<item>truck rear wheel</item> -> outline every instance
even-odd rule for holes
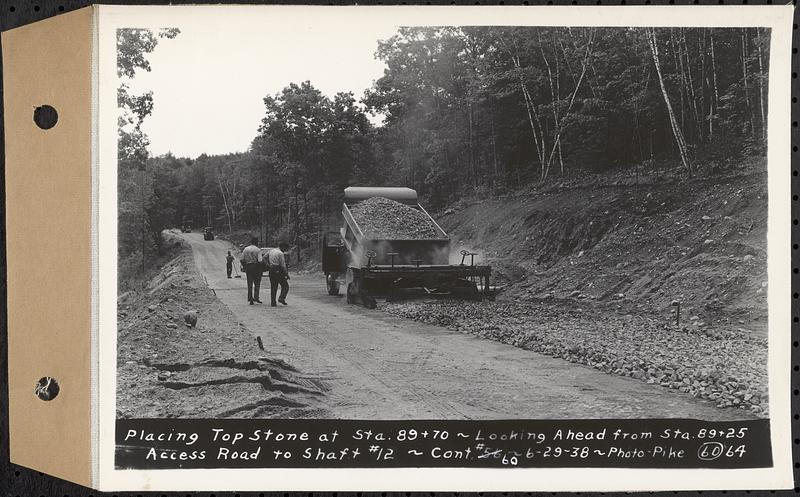
[[[326,285],[328,294],[334,296],[338,296],[340,291],[340,286],[337,277],[338,275],[334,273],[330,273],[326,275]]]
[[[346,284],[346,295],[348,304],[354,304],[358,303],[359,291],[360,293],[359,285],[359,281],[357,280],[352,268],[348,268],[347,270],[345,282]]]

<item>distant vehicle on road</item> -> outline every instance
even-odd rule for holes
[[[204,236],[204,240],[214,240],[215,236],[213,232],[213,228],[211,227],[205,227],[203,231]]]
[[[181,231],[185,233],[189,233],[192,232],[192,227],[191,223],[185,222],[182,224]]]

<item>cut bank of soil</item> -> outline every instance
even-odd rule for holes
[[[303,375],[290,365],[259,350],[256,339],[218,299],[195,268],[190,251],[184,248],[150,283],[146,291],[138,294],[128,294],[119,301],[118,316],[117,418],[270,417],[320,417],[324,414],[319,407],[324,388],[314,379]],[[189,327],[184,321],[184,313],[197,310],[197,327]]]
[[[401,302],[381,304],[382,309],[392,314],[489,338],[596,368],[605,372],[630,377],[714,401],[718,406],[745,409],[758,416],[768,416],[767,379],[767,281],[766,268],[767,186],[764,172],[752,172],[720,181],[709,178],[659,184],[550,187],[524,195],[482,201],[447,209],[438,220],[453,240],[451,254],[464,247],[480,253],[481,262],[492,264],[496,280],[506,286],[496,302]],[[677,318],[678,302],[681,306],[681,322]]]
[[[662,315],[665,321],[675,320],[673,301],[681,302],[682,324],[695,328],[728,328],[765,333],[767,320],[767,186],[765,173],[759,172],[719,180],[701,179],[642,186],[614,185],[548,189],[514,197],[484,200],[449,211],[438,220],[453,240],[451,253],[465,247],[480,254],[481,262],[489,263],[505,289],[502,299],[548,298],[575,298],[612,302],[634,313],[647,312]]]

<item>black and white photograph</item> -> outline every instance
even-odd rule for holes
[[[510,467],[608,467],[773,467],[770,428],[775,394],[788,403],[788,390],[774,390],[770,364],[781,364],[772,347],[789,348],[789,322],[775,322],[771,255],[774,170],[788,179],[788,154],[776,155],[771,101],[774,37],[768,23],[725,26],[674,23],[591,25],[576,15],[559,24],[535,25],[511,15],[481,25],[480,13],[461,23],[401,23],[379,11],[345,22],[298,14],[288,23],[280,10],[249,11],[228,23],[214,9],[185,8],[138,24],[114,16],[115,77],[100,82],[116,94],[116,469],[236,467],[377,467]],[[353,446],[294,446],[286,457],[277,441],[315,433],[337,419],[352,429]],[[212,447],[201,452],[193,440],[205,429]],[[557,423],[535,433],[523,420]],[[512,451],[491,442],[527,440]],[[162,429],[159,420],[186,422]],[[167,450],[147,444],[166,440]]]

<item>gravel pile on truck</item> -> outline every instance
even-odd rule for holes
[[[489,295],[491,267],[473,264],[472,253],[464,251],[463,259],[470,254],[469,264],[450,264],[450,239],[419,203],[416,190],[404,187],[349,187],[344,190],[344,201],[342,205],[342,227],[336,232],[330,232],[322,238],[322,266],[329,295],[338,295],[340,286],[345,286],[348,303],[359,304],[369,308],[376,308],[376,297],[392,300],[420,295],[449,296],[479,300]]]
[[[362,201],[352,206],[351,211],[352,215],[365,237],[369,239],[400,240],[428,240],[437,239],[441,236],[428,215],[413,207],[385,197],[375,196]]]

